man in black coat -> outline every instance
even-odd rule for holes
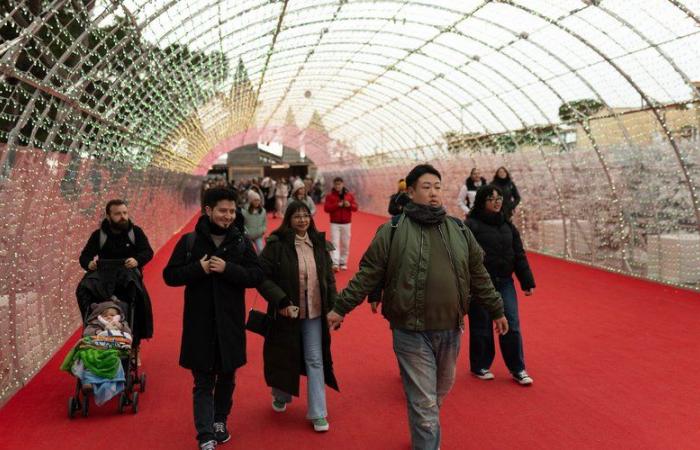
[[[192,371],[194,379],[193,399],[194,403],[194,417],[200,448],[209,450],[230,439],[226,426],[226,421],[231,409],[235,370],[246,363],[245,314],[245,288],[256,287],[265,277],[251,241],[245,238],[234,225],[236,213],[236,192],[223,188],[215,188],[206,191],[204,199],[205,212],[198,221],[194,232],[182,237],[177,244],[163,273],[164,281],[170,286],[185,286],[185,300],[180,358],[179,365]]]
[[[154,253],[143,230],[130,221],[127,204],[122,199],[112,199],[106,205],[106,217],[102,222],[99,229],[94,231],[80,254],[79,263],[87,273],[79,285],[77,293],[79,307],[84,318],[88,306],[93,302],[101,302],[113,294],[126,302],[134,302],[135,314],[135,323],[129,323],[134,331],[134,347],[137,348],[139,340],[151,338],[153,334],[153,320],[151,303],[142,279],[142,269],[153,257]],[[113,267],[98,273],[98,261],[124,260],[123,267]],[[97,292],[104,294],[104,298],[95,298]]]
[[[93,271],[97,269],[97,260],[102,259],[125,259],[124,266],[128,269],[138,268],[142,269],[153,257],[154,253],[145,234],[141,228],[133,224],[129,218],[128,208],[125,202],[119,199],[109,200],[106,206],[106,217],[102,222],[100,228],[92,233],[79,258],[80,265],[87,271]]]

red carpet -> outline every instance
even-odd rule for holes
[[[520,297],[526,359],[535,383],[531,388],[523,388],[510,381],[499,355],[493,369],[498,379],[487,383],[468,376],[466,339],[461,350],[457,383],[442,409],[443,450],[468,448],[489,449],[633,449],[700,449],[700,295],[678,290],[532,254],[531,261],[539,287],[533,297]],[[191,374],[177,366],[182,306],[182,291],[164,286],[160,273],[174,246],[174,239],[158,253],[145,272],[154,305],[156,332],[154,339],[143,346],[143,370],[149,375],[147,391],[140,399],[140,413],[119,415],[114,403],[92,408],[89,418],[68,419],[65,406],[75,384],[71,377],[57,370],[67,348],[62,349],[26,387],[16,394],[0,412],[0,449],[195,449],[191,408]],[[409,449],[409,439],[403,394],[386,321],[363,305],[349,316],[341,331],[334,334],[334,359],[342,392],[328,391],[330,433],[316,435],[305,420],[305,396],[282,415],[270,409],[270,396],[262,378],[260,338],[249,334],[249,364],[238,372],[233,411],[229,424],[234,438],[223,449]],[[353,225],[352,270],[383,218],[359,213]],[[320,211],[318,221],[321,229],[327,229],[327,216]],[[340,273],[340,285],[347,283],[350,273]]]

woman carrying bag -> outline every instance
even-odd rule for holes
[[[263,351],[265,381],[272,389],[272,408],[277,412],[284,412],[294,396],[299,396],[299,385],[300,375],[307,375],[308,385],[308,407],[307,418],[312,422],[315,432],[328,431],[325,384],[338,391],[337,382],[333,372],[330,345],[330,335],[325,318],[327,313],[331,310],[337,293],[330,254],[332,245],[325,240],[325,234],[317,231],[308,207],[304,202],[294,201],[287,206],[282,225],[271,234],[260,257],[266,278],[257,290],[268,302],[268,315],[272,318],[265,340]]]

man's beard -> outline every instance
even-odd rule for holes
[[[129,221],[127,220],[123,220],[118,222],[114,222],[110,220],[110,223],[111,227],[115,229],[115,230],[124,231],[128,230],[129,226]]]

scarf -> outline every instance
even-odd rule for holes
[[[404,206],[404,213],[411,219],[422,225],[436,225],[444,222],[447,213],[443,206],[438,207],[434,207],[426,205],[417,204],[411,201]]]
[[[219,226],[209,219],[209,222],[210,234],[219,236],[227,234],[229,230],[221,227]],[[230,226],[234,226],[232,223]]]

